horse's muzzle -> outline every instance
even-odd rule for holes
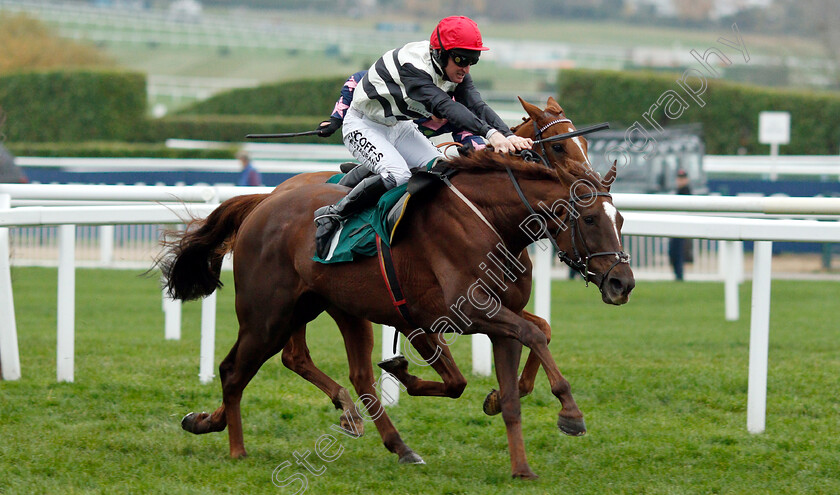
[[[602,299],[606,304],[620,305],[625,304],[629,299],[630,294],[635,287],[635,279],[629,263],[629,256],[624,255],[619,257],[602,276],[598,286],[602,295]]]

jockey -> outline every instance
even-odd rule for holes
[[[431,116],[432,117],[415,119],[414,122],[425,137],[430,138],[451,132],[454,142],[464,148],[474,150],[486,148],[485,139],[468,131],[458,129],[447,120]],[[352,74],[347,80],[341,90],[340,95],[328,120],[321,122],[318,129],[320,137],[329,137],[342,126],[344,117],[352,102],[353,94],[360,80],[368,73],[367,69]],[[363,166],[356,166],[342,178],[339,184],[352,188],[365,178],[373,174],[369,169]]]
[[[419,168],[443,155],[430,143],[411,119],[445,119],[454,126],[485,138],[495,151],[503,153],[531,148],[532,140],[514,135],[498,115],[481,99],[472,82],[470,67],[478,62],[481,51],[485,51],[477,24],[467,17],[453,16],[440,21],[428,41],[413,42],[385,53],[360,80],[361,91],[354,91],[351,103],[345,114],[342,127],[344,143],[358,161],[375,175],[364,179],[336,204],[323,207],[315,211],[317,254],[325,259],[332,234],[344,218],[374,204],[384,192],[407,182],[413,169]],[[331,117],[330,125],[337,126]]]
[[[423,135],[429,138],[447,133],[451,133],[454,141],[462,147],[476,150],[483,149],[486,145],[483,138],[465,130],[459,130],[445,119],[440,119],[432,116],[427,118],[420,118],[413,120]],[[368,71],[362,70],[351,75],[347,80],[341,90],[340,96],[335,105],[329,119],[321,122],[318,129],[320,137],[329,137],[341,127],[347,110],[352,102],[353,94],[359,82]]]

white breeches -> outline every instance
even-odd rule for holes
[[[391,127],[373,121],[352,107],[347,112],[342,126],[344,144],[361,164],[373,172],[381,175],[389,189],[406,183],[411,175],[410,170],[426,165],[430,161],[443,155],[418,129],[414,121],[400,121]]]

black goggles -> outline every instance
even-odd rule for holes
[[[450,57],[455,64],[460,67],[464,68],[473,65],[477,64],[479,60],[479,51],[474,54],[470,54],[459,52],[451,52]]]

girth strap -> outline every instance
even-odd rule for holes
[[[401,288],[393,261],[390,247],[386,244],[382,242],[380,237],[377,233],[375,236],[378,256],[381,273],[392,302],[408,324],[413,328],[421,328],[416,325],[411,317],[407,307],[407,302]],[[393,344],[393,354],[397,353],[398,333],[395,333]]]

